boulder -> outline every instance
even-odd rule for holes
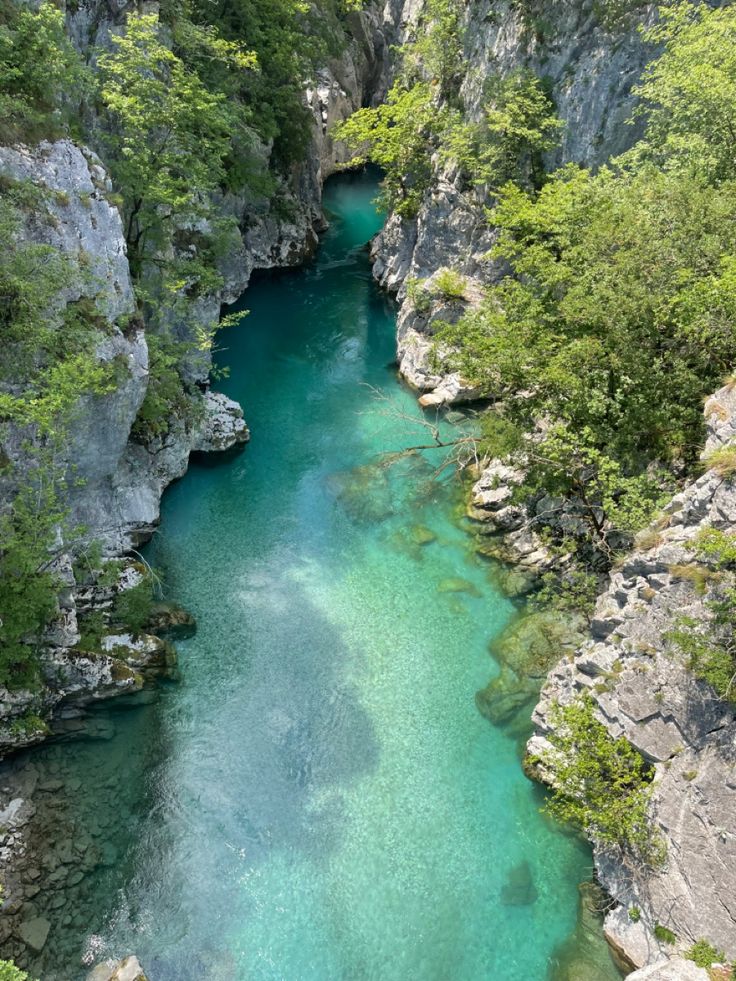
[[[96,966],[88,975],[87,981],[148,981],[137,957],[130,955],[119,961],[115,962],[110,961]]]
[[[39,952],[43,950],[47,940],[50,928],[50,922],[40,915],[29,920],[22,922],[18,928],[18,934],[24,943],[34,951]]]

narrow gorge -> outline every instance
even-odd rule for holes
[[[13,981],[163,981],[356,978],[725,981],[736,971],[736,724],[734,720],[734,419],[730,136],[721,121],[736,101],[731,5],[672,4],[672,11],[618,0],[418,0],[225,3],[217,16],[204,5],[82,3],[9,9],[0,34],[0,233],[3,237],[0,378],[0,812],[0,977]]]

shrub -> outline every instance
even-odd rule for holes
[[[141,631],[151,617],[153,601],[152,584],[151,580],[148,576],[132,588],[124,590],[118,594],[113,609],[113,619],[135,633]]]
[[[465,277],[450,268],[443,268],[436,273],[433,278],[432,283],[434,291],[442,296],[446,300],[463,299],[467,283]]]
[[[704,939],[700,939],[684,954],[685,958],[692,961],[698,966],[702,968],[707,968],[716,963],[722,963],[725,959],[725,954],[712,946],[709,942]]]
[[[46,722],[39,716],[29,711],[23,716],[15,720],[11,723],[10,730],[13,735],[29,737],[37,733],[49,733],[49,728]]]
[[[664,843],[652,826],[648,814],[653,769],[625,738],[612,739],[604,725],[594,716],[594,700],[588,695],[584,695],[567,705],[554,707],[552,715],[553,730],[549,738],[554,751],[539,762],[553,771],[555,782],[552,794],[546,805],[546,810],[555,817],[578,826],[596,843],[604,847],[613,846],[631,851],[641,860],[653,866],[660,866],[664,859]]]
[[[706,456],[703,462],[705,468],[713,471],[719,476],[725,479],[729,478],[736,473],[736,446],[724,446],[712,452]]]
[[[669,944],[674,944],[677,940],[677,935],[670,929],[662,925],[657,923],[654,928],[654,934],[656,939],[661,942]]]
[[[709,684],[720,698],[736,702],[736,635],[733,630],[736,619],[736,536],[709,527],[701,531],[690,546],[698,558],[709,565],[676,566],[681,579],[683,569],[700,569],[704,572],[693,580],[697,592],[703,594],[709,586],[708,600],[705,604],[705,615],[701,618],[682,616],[677,619],[675,628],[666,635],[666,639],[674,645],[685,658],[687,666],[697,678]]]
[[[31,981],[28,974],[16,967],[12,961],[0,961],[0,981]]]

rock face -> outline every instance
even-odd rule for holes
[[[108,176],[95,153],[66,139],[33,147],[0,147],[0,175],[31,182],[44,192],[44,221],[29,213],[22,235],[32,242],[53,245],[89,274],[71,277],[57,307],[84,298],[93,302],[104,323],[97,351],[98,359],[120,368],[114,389],[102,396],[81,398],[71,421],[61,461],[76,478],[69,482],[69,526],[85,526],[85,543],[100,542],[106,561],[125,555],[149,537],[158,522],[161,496],[167,486],[186,472],[190,453],[220,452],[244,444],[250,436],[240,405],[207,388],[208,358],[181,367],[190,380],[205,389],[195,423],[172,419],[165,434],[143,442],[132,437],[132,427],[148,389],[149,365],[145,328],[137,319],[122,224]],[[141,575],[128,560],[113,587],[79,582],[73,556],[59,534],[54,565],[61,583],[57,614],[44,636],[39,655],[44,683],[38,691],[0,691],[0,756],[44,740],[51,731],[60,738],[110,738],[104,725],[93,726],[82,717],[88,703],[115,696],[155,697],[154,691],[140,692],[148,680],[176,670],[172,646],[149,633],[125,634],[108,626],[92,650],[82,649],[78,613],[96,611],[106,615],[120,590],[135,587]],[[192,302],[192,320],[206,326],[218,318],[222,304],[234,301],[246,287],[254,270],[298,264],[312,255],[325,222],[321,210],[322,183],[345,157],[329,136],[331,126],[369,99],[378,85],[374,77],[386,60],[387,46],[376,11],[349,15],[350,37],[341,56],[327,65],[304,96],[315,121],[307,160],[282,181],[278,194],[284,207],[276,214],[269,199],[252,194],[228,195],[218,202],[219,211],[235,218],[240,233],[221,262],[222,289]],[[41,890],[54,891],[51,908],[57,910],[89,871],[115,861],[115,848],[81,841],[79,828],[74,832],[76,853],[66,855],[48,844],[60,836],[55,824],[32,829],[37,778],[33,764],[20,765],[18,779],[3,788],[0,818],[0,859],[6,893],[0,937],[6,955],[36,963],[50,954],[49,922],[33,914],[33,897]],[[123,23],[129,4],[82,0],[66,9],[67,29],[75,45],[89,57]],[[0,508],[10,501],[24,473],[24,443],[29,433],[10,430],[0,449],[15,465],[14,480],[0,479]],[[103,965],[92,974],[96,981],[146,981],[137,959],[130,957],[115,965]],[[195,624],[185,613],[158,607],[152,629],[182,636],[192,634]],[[260,150],[267,165],[270,149],[265,144]]]
[[[595,165],[628,148],[638,135],[637,127],[625,124],[635,103],[630,91],[650,57],[633,23],[608,29],[596,14],[595,4],[572,1],[536,3],[534,20],[524,16],[522,4],[482,0],[467,6],[464,78],[461,91],[469,118],[477,121],[482,115],[484,81],[491,75],[528,67],[549,84],[557,113],[565,124],[559,147],[546,162],[550,168],[566,162]],[[433,309],[428,316],[420,316],[406,291],[406,280],[430,278],[440,267],[448,266],[479,282],[491,282],[500,272],[486,256],[495,238],[483,211],[489,200],[482,190],[464,187],[458,174],[450,167],[438,175],[414,220],[392,215],[373,245],[374,274],[382,285],[398,295],[401,306],[399,318],[399,369],[408,382],[421,390],[440,389],[442,403],[448,401],[442,393],[453,386],[433,375],[429,359],[432,320],[441,319]],[[424,12],[425,0],[387,0],[383,14],[383,30],[393,46],[404,42]],[[463,392],[458,401],[471,397]]]
[[[656,872],[626,868],[616,857],[597,851],[596,864],[600,880],[620,905],[606,918],[606,935],[634,967],[652,965],[672,952],[670,946],[657,942],[653,928],[659,923],[675,933],[683,949],[702,938],[736,960],[736,722],[733,706],[718,699],[708,685],[695,679],[666,638],[681,616],[705,619],[708,596],[678,570],[694,561],[689,545],[704,527],[733,532],[736,528],[736,481],[709,471],[673,499],[665,509],[665,518],[651,534],[652,545],[635,551],[610,577],[610,585],[597,602],[591,637],[572,659],[560,662],[550,674],[534,713],[535,733],[528,748],[535,756],[549,748],[550,708],[587,691],[595,700],[598,716],[614,738],[623,735],[657,768],[651,814],[667,845],[667,866]],[[707,451],[729,443],[736,432],[736,390],[726,386],[706,403]],[[642,913],[637,923],[626,912],[636,906]],[[687,977],[691,975],[656,973],[641,977]]]
[[[698,967],[692,961],[674,958],[672,960],[659,962],[629,974],[627,981],[708,981],[709,976],[706,970]]]
[[[92,301],[105,322],[96,352],[100,362],[116,363],[116,386],[104,395],[83,397],[76,406],[62,453],[68,474],[69,527],[83,527],[86,543],[100,543],[107,557],[121,556],[150,537],[159,520],[160,499],[167,486],[186,472],[190,453],[221,452],[245,443],[250,435],[239,405],[221,394],[206,389],[192,425],[173,418],[164,434],[142,441],[130,435],[149,382],[148,348],[143,323],[138,323],[120,215],[112,199],[110,181],[99,159],[88,149],[63,140],[34,147],[0,147],[0,173],[17,180],[30,182],[43,191],[43,209],[29,213],[22,234],[30,241],[54,246],[69,258],[78,271],[60,296],[58,307],[83,298]],[[340,162],[342,150],[333,144],[329,128],[363,102],[372,83],[372,72],[382,59],[385,43],[375,15],[351,15],[352,36],[342,55],[320,73],[317,85],[304,96],[314,115],[313,143],[305,161],[279,193],[293,217],[285,220],[274,213],[268,198],[230,195],[219,202],[222,212],[236,218],[241,234],[222,263],[223,287],[215,293],[192,302],[193,320],[204,325],[217,320],[222,303],[235,300],[245,288],[254,269],[300,263],[314,250],[323,220],[321,212],[321,184]],[[42,719],[53,707],[74,699],[105,697],[140,687],[138,667],[129,657],[112,659],[104,649],[91,656],[78,656],[77,588],[71,555],[60,539],[56,569],[65,586],[59,596],[58,615],[46,634],[42,656],[48,691],[4,693],[0,710],[0,752],[43,740],[48,732]],[[128,5],[107,5],[98,0],[88,0],[67,10],[67,26],[74,43],[84,52],[108,43],[109,34],[123,22]],[[9,430],[0,449],[16,466],[13,479],[0,478],[0,501],[10,501],[27,468],[23,447],[29,433]],[[210,361],[206,358],[184,368],[193,381],[206,379]],[[268,148],[263,146],[264,164],[268,163]]]

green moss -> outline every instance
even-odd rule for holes
[[[49,733],[49,728],[44,719],[32,712],[28,712],[23,716],[13,721],[10,726],[10,731],[12,735],[19,737],[30,738],[36,735],[45,735]]]

